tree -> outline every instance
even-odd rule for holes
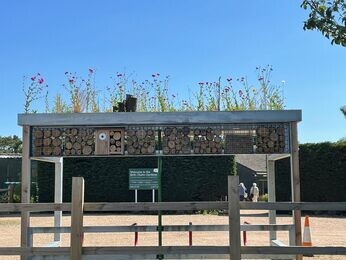
[[[346,118],[346,106],[344,106],[340,108],[341,111],[344,115]]]
[[[304,22],[304,30],[312,30],[316,29],[320,31],[326,38],[331,39],[331,44],[335,44],[340,45],[346,47],[346,5],[345,0],[335,0],[331,1],[321,0],[303,0],[301,7],[310,10],[309,18]]]
[[[0,136],[0,153],[21,153],[22,151],[22,142],[18,136],[14,135],[12,136]]]

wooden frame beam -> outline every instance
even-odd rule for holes
[[[257,111],[238,111],[206,112],[135,112],[127,113],[123,112],[111,113],[56,113],[42,114],[38,113],[34,114],[18,114],[18,125],[43,126],[113,126],[136,125],[172,125],[211,124],[229,124],[274,123],[281,123],[297,121],[301,121],[301,110],[259,110]]]
[[[290,137],[291,143],[291,180],[292,202],[301,202],[300,189],[300,183],[299,160],[299,152],[298,135],[297,122],[291,122],[291,139]],[[295,227],[295,246],[302,246],[301,221],[301,210],[293,210],[293,220]],[[302,260],[302,255],[299,255],[295,258],[298,260]]]
[[[30,203],[31,178],[31,168],[30,151],[30,147],[31,131],[30,126],[25,125],[23,128],[23,136],[22,165],[21,188],[21,203]],[[26,248],[30,246],[30,237],[28,233],[28,229],[30,226],[30,211],[21,212],[21,247]],[[21,259],[27,259],[26,256],[21,256]]]

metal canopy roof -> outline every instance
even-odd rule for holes
[[[39,126],[80,126],[85,125],[89,126],[140,125],[168,125],[185,124],[189,125],[194,124],[216,124],[220,125],[224,124],[245,123],[264,123],[287,122],[292,122],[301,121],[301,110],[274,110],[266,111],[253,111],[211,112],[139,112],[89,113],[61,113],[55,114],[51,113],[45,114],[18,114],[18,125]]]

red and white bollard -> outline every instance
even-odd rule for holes
[[[138,242],[138,233],[139,232],[135,231],[134,244],[134,246],[137,246]],[[137,224],[138,223],[134,223],[133,225],[132,223],[132,226],[136,226]]]
[[[189,246],[192,246],[192,231],[189,231]],[[189,226],[191,227],[192,226],[192,222],[189,222]]]
[[[243,231],[243,243],[245,247],[247,244],[247,235],[246,231]],[[244,221],[244,224],[252,224],[250,222]]]

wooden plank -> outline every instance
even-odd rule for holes
[[[55,163],[55,173],[54,192],[54,203],[62,203],[63,191],[63,158],[60,158],[60,161]],[[54,227],[61,227],[62,219],[62,212],[61,210],[59,211],[55,211],[54,214]],[[54,233],[54,241],[61,241],[61,237],[60,233]]]
[[[276,246],[283,247],[288,245],[284,244],[281,240],[272,240],[271,243],[272,246]]]
[[[26,211],[35,212],[39,212],[60,211],[71,211],[71,203],[8,203],[4,204],[0,204],[0,212],[28,212]]]
[[[25,125],[23,128],[22,159],[21,194],[21,203],[30,203],[31,176],[31,171],[30,148],[30,141],[31,137],[30,126]],[[30,225],[30,212],[26,211],[27,212],[21,212],[21,247],[28,247],[30,241],[29,240],[28,228]],[[22,256],[21,259],[28,259]]]
[[[256,246],[247,246],[241,248],[242,253],[247,254],[273,254],[286,255],[305,254],[310,255],[308,254],[319,255],[346,255],[346,247],[308,247],[296,246],[290,247],[292,246],[282,247],[276,247],[262,246],[264,247]]]
[[[37,255],[69,255],[70,253],[70,247],[60,247],[56,248],[48,247],[33,247],[29,248],[13,247],[0,247],[0,256],[13,255],[24,255],[28,256]]]
[[[240,230],[240,218],[239,195],[239,176],[228,176],[228,199],[229,199],[228,203],[229,225],[229,241],[230,245],[229,247],[230,259],[241,259],[241,254],[240,249],[241,245]]]
[[[294,224],[293,226],[289,232],[289,244],[290,246],[294,246],[296,244],[295,239],[296,238],[295,233],[295,229]]]
[[[291,186],[292,202],[301,202],[300,191],[300,184],[299,161],[299,152],[298,137],[297,122],[291,122],[291,139],[290,137],[291,145]],[[301,210],[293,210],[293,220],[295,227],[295,242],[296,246],[302,246],[301,221]],[[298,255],[295,260],[302,260],[302,255]]]
[[[157,232],[158,226],[154,225],[150,226],[83,226],[83,233],[101,233],[124,232]],[[177,232],[196,231],[200,232],[207,231],[229,231],[229,225],[166,225],[162,227],[164,232]],[[272,230],[281,231],[288,231],[292,230],[292,224],[283,224],[281,225],[241,225],[240,230],[243,231],[268,231]],[[28,229],[34,234],[41,233],[71,233],[71,227],[32,227]]]
[[[84,211],[133,211],[131,212],[140,211],[148,211],[169,210],[173,211],[180,210],[192,210],[215,209],[227,209],[228,207],[227,202],[220,202],[217,201],[213,202],[162,202],[158,203],[147,202],[129,203],[125,202],[115,203],[85,203]]]
[[[82,260],[82,251],[83,229],[83,216],[84,194],[84,179],[81,177],[72,177],[72,199],[71,222],[71,233],[70,237],[71,253],[71,259],[76,260]]]
[[[95,155],[108,155],[109,153],[109,141],[110,143],[109,130],[107,129],[99,129],[95,131]],[[100,137],[100,135],[104,135],[105,139],[101,140]]]
[[[293,203],[291,202],[277,202],[273,203],[269,202],[260,202],[256,203],[248,202],[240,202],[240,208],[242,209],[265,210],[313,210],[326,211],[330,210],[341,211],[345,211],[346,209],[346,202],[297,202]]]
[[[56,163],[60,162],[62,157],[31,157],[31,160],[43,161],[44,162]]]
[[[145,246],[143,247],[83,247],[83,255],[119,255],[134,254],[132,255],[141,254],[216,254],[229,254],[229,246],[164,246],[160,247],[154,246]],[[276,247],[262,246],[264,247],[256,246],[244,246],[240,248],[242,254],[253,255],[266,255],[270,254],[277,255],[314,254],[312,255],[346,255],[346,247],[297,247],[299,246],[291,247]],[[60,247],[56,248],[48,247],[21,248],[17,247],[0,247],[0,255],[69,255],[70,251],[70,247]]]
[[[18,114],[18,125],[45,126],[76,126],[80,125],[87,126],[111,126],[134,125],[161,125],[159,124],[177,125],[184,124],[182,125],[201,124],[218,124],[241,123],[262,123],[285,122],[301,121],[301,110],[275,110],[262,111],[240,111],[204,112],[171,112],[167,113],[157,112],[108,113],[62,113],[52,114],[54,113],[44,114],[39,113],[31,114]]]
[[[167,202],[155,203],[149,202],[129,203],[84,203],[84,211],[112,211],[116,212],[127,211],[132,212],[143,211],[147,211],[168,210],[166,211],[187,210],[220,209],[228,209],[228,202]],[[302,202],[298,203],[286,202],[277,202],[273,203],[261,202],[256,203],[248,202],[240,202],[240,209],[267,210],[308,210],[331,211],[329,210],[338,211],[346,211],[346,202]],[[71,211],[71,203],[6,203],[0,204],[0,212],[16,212],[29,211],[33,212],[66,211]]]
[[[275,181],[275,161],[271,160],[268,160],[267,163],[267,170],[268,194],[268,202],[276,202],[276,198]],[[269,210],[269,224],[276,224],[276,211],[274,210]],[[269,241],[276,240],[277,236],[276,231],[270,231],[269,234]]]

